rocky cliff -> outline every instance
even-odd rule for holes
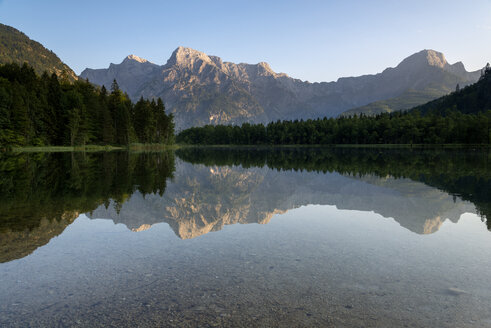
[[[322,117],[334,117],[348,110],[357,108],[355,112],[367,112],[402,109],[421,104],[454,90],[457,84],[463,86],[477,81],[480,72],[467,72],[461,62],[449,65],[442,53],[431,50],[424,50],[405,59],[396,68],[389,68],[378,74],[341,78],[334,82],[311,83],[292,78],[285,74],[274,72],[267,63],[249,64],[224,62],[218,57],[209,55],[189,48],[179,47],[172,54],[165,65],[160,66],[133,55],[126,57],[121,64],[112,64],[106,69],[87,69],[82,72],[81,77],[97,84],[109,87],[113,79],[117,80],[122,90],[128,93],[132,99],[161,97],[170,112],[174,113],[177,129],[208,124],[239,124],[244,122],[265,123],[281,119],[304,119]],[[390,99],[397,99],[395,106],[384,104],[376,105],[376,109],[367,109],[359,107]]]

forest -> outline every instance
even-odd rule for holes
[[[163,102],[160,98],[156,101],[140,99],[136,104],[132,103],[127,95],[120,90],[116,81],[114,81],[109,92],[104,86],[99,88],[86,81],[71,82],[54,74],[43,73],[40,77],[28,64],[18,65],[13,63],[0,66],[0,149],[23,146],[84,146],[89,144],[98,145],[119,145],[126,146],[132,143],[149,143],[170,144],[174,143],[174,126],[172,114],[166,114]]]
[[[266,125],[245,123],[240,126],[208,126],[191,128],[181,132],[176,139],[178,143],[205,145],[293,145],[297,144],[318,145],[347,144],[490,144],[491,111],[477,114],[463,114],[457,111],[448,111],[446,116],[434,115],[422,115],[418,113],[407,113],[381,114],[373,117],[369,116],[360,116],[310,120],[280,121],[270,123]]]
[[[190,128],[180,132],[176,139],[178,143],[205,145],[293,145],[297,144],[316,145],[347,144],[491,144],[491,71],[489,64],[483,71],[480,81],[470,86],[457,90],[451,94],[405,112],[384,113],[374,116],[351,116],[345,117],[272,122],[266,125],[245,123],[240,126],[225,125],[197,127]]]

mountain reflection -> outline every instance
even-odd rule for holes
[[[476,206],[477,214],[482,216],[484,221],[491,213],[491,154],[490,150],[438,149],[421,150],[405,149],[336,148],[282,148],[274,150],[266,149],[255,150],[249,149],[215,149],[189,148],[177,151],[177,156],[184,160],[195,164],[239,166],[244,167],[267,167],[281,171],[334,172],[354,178],[361,178],[369,176],[379,177],[381,182],[388,177],[397,179],[406,178],[436,188],[457,198],[471,202]]]
[[[225,224],[268,223],[274,214],[311,204],[334,205],[339,209],[373,211],[385,217],[392,217],[402,226],[419,235],[436,232],[446,218],[456,223],[462,213],[471,212],[481,215],[484,221],[490,209],[491,185],[490,154],[486,151],[465,151],[461,150],[435,151],[356,149],[291,148],[255,150],[249,149],[184,148],[176,151],[179,165],[175,166],[174,154],[170,152],[133,154],[127,152],[97,153],[31,154],[4,157],[0,159],[0,263],[26,256],[61,232],[82,212],[93,218],[106,218],[125,225],[133,231],[142,231],[157,223],[166,222],[181,239],[188,239],[221,229]]]
[[[483,215],[489,200],[490,174],[487,168],[488,154],[483,152],[439,151],[329,149],[311,148],[265,150],[186,148],[176,151],[177,157],[189,163],[180,163],[173,180],[163,196],[134,194],[117,212],[114,206],[100,207],[90,215],[95,218],[110,218],[115,222],[124,224],[133,231],[141,231],[156,223],[167,222],[179,238],[188,239],[221,229],[224,225],[240,223],[267,223],[274,214],[310,204],[335,205],[340,209],[373,211],[385,217],[392,217],[404,227],[416,233],[423,234],[436,232],[446,218],[456,223],[462,213],[471,212]]]

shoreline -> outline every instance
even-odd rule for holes
[[[65,152],[100,152],[123,151],[163,151],[180,148],[176,145],[150,144],[132,144],[128,146],[119,146],[107,145],[103,146],[99,145],[73,146],[35,146],[15,147],[2,151],[5,153],[33,153],[42,152],[46,153]]]
[[[77,146],[37,146],[15,147],[3,152],[10,153],[63,152],[100,152],[123,151],[134,151],[138,152],[153,151],[162,151],[173,150],[181,148],[219,148],[223,149],[228,148],[259,149],[288,148],[360,148],[383,149],[491,149],[491,144],[334,144],[330,145],[316,144],[266,145],[203,145],[181,144],[168,145],[154,144],[132,144],[128,146],[114,146],[110,145],[102,146],[97,145]]]
[[[472,149],[491,149],[491,144],[333,144],[329,145],[319,144],[302,144],[280,145],[231,145],[227,144],[223,145],[207,145],[199,144],[195,145],[191,144],[179,144],[177,148],[237,148],[260,149],[283,148],[371,148],[378,149],[376,148],[412,149]]]

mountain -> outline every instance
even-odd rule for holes
[[[390,112],[408,109],[425,103],[455,91],[458,84],[461,87],[471,84],[477,81],[480,75],[480,71],[467,72],[462,62],[458,62],[452,65],[447,62],[443,54],[432,50],[424,50],[407,58],[395,68],[399,70],[409,79],[413,81],[403,93],[399,96],[378,101],[347,111],[342,114],[347,116],[357,114],[373,115],[385,112]]]
[[[283,73],[275,73],[267,63],[251,64],[224,62],[221,58],[188,48],[178,47],[172,54],[165,65],[160,66],[133,55],[126,57],[121,64],[112,64],[106,69],[87,69],[79,76],[96,84],[109,86],[115,78],[121,89],[128,93],[132,99],[161,97],[170,111],[175,115],[177,129],[208,124],[239,124],[244,122],[265,123],[272,121],[288,119],[303,119],[323,117],[334,117],[348,110],[361,107],[382,100],[402,98],[403,107],[421,104],[454,90],[457,84],[463,86],[477,81],[480,72],[467,72],[462,63],[448,64],[442,54],[432,50],[424,50],[405,59],[396,68],[389,68],[378,74],[355,77],[341,78],[334,82],[311,83],[292,78]]]
[[[14,62],[20,65],[27,63],[34,68],[37,73],[41,75],[45,71],[51,73],[55,73],[59,76],[66,76],[70,81],[74,81],[78,79],[76,74],[72,70],[71,68],[61,61],[59,57],[50,50],[46,49],[43,45],[29,38],[25,34],[14,28],[6,25],[0,24],[0,64],[10,63]]]
[[[149,76],[152,76],[159,73],[159,66],[137,56],[133,55],[129,55],[123,60],[121,64],[116,65],[111,63],[108,69],[100,69],[96,70],[90,69],[85,69],[80,76],[80,77],[84,79],[88,78],[91,82],[101,85],[105,85],[108,90],[114,79],[116,79],[120,88],[130,95],[133,95],[132,99],[137,100],[139,90],[147,81]]]
[[[416,107],[411,110],[418,111],[424,114],[428,113],[439,114],[444,114],[449,110],[455,110],[464,113],[477,113],[491,110],[491,68],[489,64],[482,70],[482,75],[477,83],[473,84],[447,95],[422,105]]]

